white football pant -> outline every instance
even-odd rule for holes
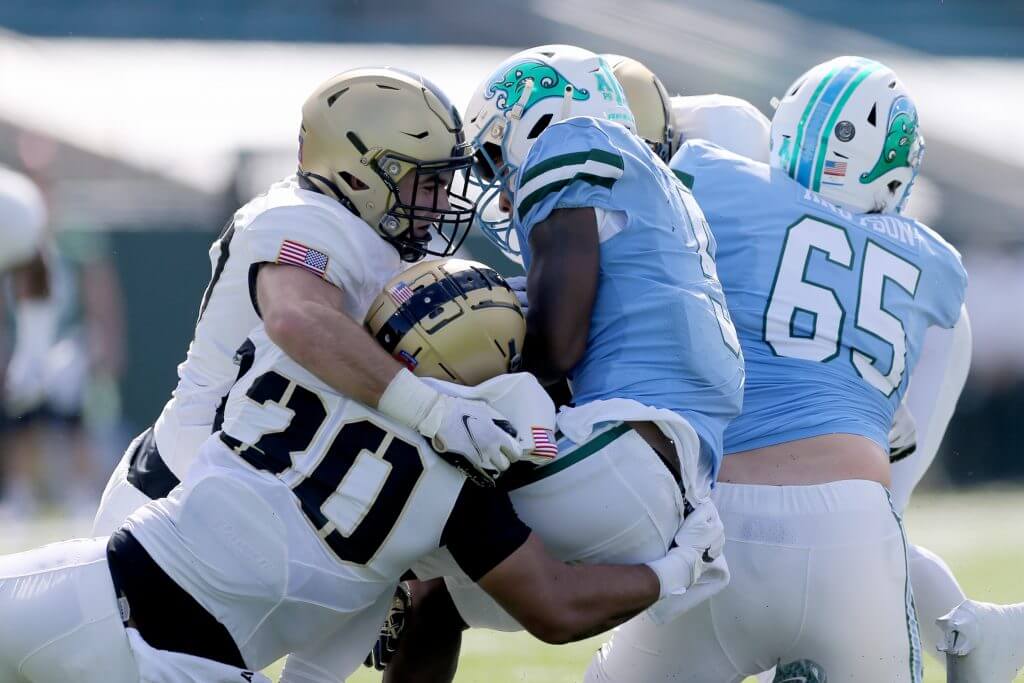
[[[560,455],[557,462],[535,471],[540,478],[508,492],[517,514],[541,539],[554,556],[565,561],[585,563],[640,563],[657,559],[665,554],[681,523],[684,505],[680,488],[667,468],[650,446],[634,430],[620,427],[597,433],[589,440]],[[471,626],[507,631],[522,630],[521,626],[480,588],[466,577],[448,575],[446,583],[461,616]],[[610,440],[617,430],[623,432]]]
[[[921,672],[917,623],[907,576],[907,560],[902,526],[882,485],[866,481],[844,481],[815,486],[762,486],[719,484],[713,494],[726,531],[725,553],[733,576],[725,590],[670,624],[658,628],[643,614],[619,628],[592,661],[585,681],[734,683],[778,665],[809,659],[823,669],[829,681],[919,681]]]

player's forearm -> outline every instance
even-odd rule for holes
[[[506,606],[531,634],[547,643],[562,644],[583,639],[612,628],[626,621],[655,602],[659,598],[660,585],[657,577],[648,566],[590,565],[571,566],[558,563],[549,568],[546,580],[535,583],[514,602]]]
[[[343,395],[370,406],[376,406],[385,390],[401,366],[382,349],[361,326],[343,313],[320,302],[310,301],[294,304],[264,318],[268,336],[298,363]]]
[[[566,594],[563,608],[567,619],[558,642],[574,642],[608,630],[623,623],[654,603],[659,597],[660,585],[657,577],[651,569],[644,565],[633,566],[619,565],[582,565],[568,567],[572,572],[566,577],[569,588]]]

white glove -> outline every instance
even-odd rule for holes
[[[665,624],[720,591],[729,582],[729,571],[723,554],[725,539],[723,526],[713,502],[706,500],[686,516],[675,537],[673,546],[664,557],[646,564],[657,574],[661,586],[659,600],[647,612],[657,624]]]
[[[53,343],[56,329],[56,316],[53,305],[49,300],[41,301],[32,300],[19,303],[15,318],[16,340],[4,382],[5,402],[9,414],[17,416],[28,412],[43,402],[46,392],[47,355]]]
[[[511,287],[517,298],[524,314],[526,314],[529,306],[527,295],[527,279],[525,275],[505,278],[507,284]]]
[[[910,455],[916,450],[916,426],[915,421],[905,402],[901,402],[894,414],[893,423],[889,434],[890,460],[894,462]]]
[[[428,386],[406,369],[401,369],[387,388],[378,403],[378,410],[417,431],[430,440],[434,449],[442,455],[450,453],[458,458],[445,458],[479,484],[493,486],[495,478],[513,462],[523,457],[524,449],[509,421],[484,401],[467,399],[443,394]]]

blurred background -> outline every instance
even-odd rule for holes
[[[154,420],[175,382],[211,270],[206,251],[236,207],[293,170],[301,102],[320,81],[349,67],[384,64],[412,69],[437,82],[461,107],[478,81],[513,50],[556,41],[636,57],[657,72],[673,94],[721,93],[745,97],[770,116],[769,102],[809,66],[839,54],[859,54],[884,61],[898,72],[916,99],[928,151],[908,211],[940,232],[962,252],[970,277],[968,305],[975,333],[972,371],[938,460],[922,487],[934,491],[1024,483],[1024,135],[1024,4],[1016,0],[949,2],[938,0],[696,0],[691,2],[586,0],[304,0],[298,4],[267,0],[90,0],[6,0],[0,4],[0,163],[29,176],[42,188],[47,206],[52,289],[61,309],[58,340],[47,364],[54,379],[44,409],[8,420],[0,430],[0,535],[8,535],[0,551],[19,545],[2,520],[64,515],[89,519],[106,478],[132,436]],[[1012,488],[1000,498],[999,519],[1017,522],[1009,537],[1020,543],[1024,499]],[[10,290],[0,297],[0,329],[0,370],[10,350]],[[475,235],[465,247],[474,257],[512,267]]]
[[[175,382],[175,367],[183,358],[210,269],[206,250],[235,208],[293,169],[301,102],[320,80],[355,65],[380,64],[411,68],[436,81],[459,106],[494,65],[516,49],[548,42],[564,42],[637,57],[659,74],[673,94],[723,93],[744,97],[770,115],[769,101],[810,65],[844,52],[878,58],[895,68],[916,98],[928,152],[909,210],[960,248],[970,274],[969,305],[975,340],[971,375],[940,456],[925,486],[964,487],[1024,478],[1024,191],[1024,134],[1019,120],[1024,104],[1024,3],[1008,1],[960,3],[931,0],[824,2],[819,0],[695,2],[583,0],[542,1],[312,0],[289,4],[267,0],[144,0],[128,4],[109,0],[8,0],[0,5],[0,163],[33,177],[46,196],[56,296],[61,308],[54,388],[44,415],[8,423],[3,439],[4,500],[17,499],[23,512],[51,502],[85,515],[130,436],[154,420]],[[476,237],[466,246],[477,258],[503,262]]]

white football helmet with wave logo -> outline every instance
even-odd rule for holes
[[[891,69],[876,61],[854,56],[842,56],[816,66],[796,80],[777,105],[771,128],[771,165],[784,171],[798,182],[836,204],[855,212],[900,212],[905,204],[919,169],[925,143],[919,132],[916,108],[906,89]]]
[[[479,224],[484,234],[513,258],[519,251],[508,217],[497,210],[497,199],[502,190],[512,195],[516,173],[535,141],[549,125],[574,116],[587,116],[606,119],[621,124],[635,132],[635,124],[623,91],[606,60],[591,51],[569,45],[546,45],[517,53],[503,62],[477,88],[468,106],[465,118],[466,137],[476,150],[475,176],[483,196],[478,204]]]

